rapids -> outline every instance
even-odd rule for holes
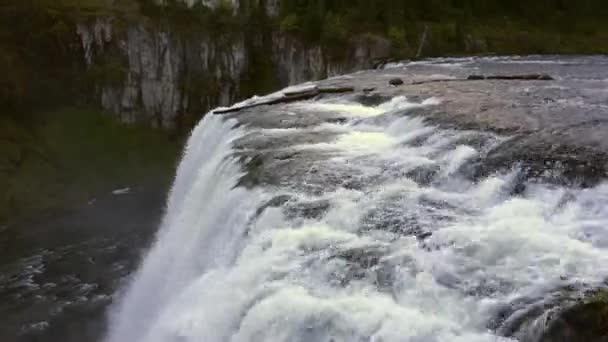
[[[541,313],[524,324],[520,318],[560,297],[567,288],[579,292],[602,285],[608,275],[608,183],[599,182],[590,188],[521,178],[522,168],[516,161],[508,168],[478,177],[471,174],[470,165],[512,138],[507,135],[471,129],[457,129],[435,125],[412,113],[441,105],[442,97],[412,98],[403,95],[374,104],[364,104],[350,96],[338,95],[272,107],[264,106],[232,115],[208,114],[195,129],[186,147],[168,203],[166,214],[154,244],[110,314],[110,327],[105,342],[218,341],[414,341],[421,342],[534,341],[546,318]]]

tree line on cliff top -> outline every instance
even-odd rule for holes
[[[608,53],[608,42],[605,38],[608,33],[608,6],[604,0],[356,0],[281,0],[278,18],[269,18],[262,10],[266,0],[243,0],[239,9],[233,16],[227,1],[213,12],[200,4],[189,9],[182,0],[166,0],[161,4],[155,0],[1,0],[0,5],[0,71],[4,76],[0,81],[0,105],[3,110],[39,103],[70,101],[82,94],[83,68],[74,51],[79,48],[78,38],[75,34],[75,22],[93,17],[111,15],[131,18],[152,17],[181,32],[216,29],[219,34],[254,29],[280,30],[299,37],[306,43],[324,45],[339,51],[354,36],[360,34],[375,34],[389,38],[394,43],[396,57],[412,57],[419,48],[422,32],[428,31],[430,37],[422,56],[450,54],[493,53],[509,54],[538,53]]]
[[[282,0],[281,5],[281,28],[300,35],[310,41],[322,41],[329,36],[335,42],[358,33],[372,32],[389,37],[395,43],[405,45],[401,57],[410,57],[418,44],[423,31],[427,30],[434,35],[433,46],[428,49],[425,55],[476,53],[598,53],[608,51],[608,46],[601,37],[608,33],[608,4],[602,0],[583,0],[579,1],[559,0],[373,0]],[[486,51],[466,51],[465,41],[468,36],[494,45],[485,48]]]

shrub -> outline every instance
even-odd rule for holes
[[[282,31],[289,32],[296,32],[301,30],[300,20],[298,16],[295,14],[290,14],[283,18],[283,19],[280,24],[280,28]]]
[[[402,28],[394,26],[391,26],[388,31],[387,35],[392,45],[394,55],[399,58],[405,58],[411,54],[407,40],[407,36],[405,30]]]

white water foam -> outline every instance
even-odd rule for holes
[[[239,130],[231,129],[235,122],[224,122],[220,116],[207,115],[194,130],[185,150],[185,154],[177,172],[177,177],[169,198],[167,212],[153,247],[146,257],[143,265],[134,277],[122,301],[112,314],[110,331],[107,341],[146,341],[146,332],[156,325],[173,303],[180,300],[183,292],[187,292],[191,285],[209,269],[229,266],[237,256],[240,244],[245,235],[246,224],[256,210],[258,197],[256,193],[240,188],[233,189],[242,175],[238,162],[231,157],[231,142],[242,134]]]
[[[336,102],[306,102],[293,104],[292,107],[312,111],[329,112],[333,112],[352,117],[361,117],[361,118],[378,116],[393,111],[405,111],[422,107],[439,104],[439,100],[435,98],[429,98],[420,103],[411,102],[404,96],[398,96],[385,103],[375,106],[366,106],[356,103],[348,101]]]
[[[499,309],[520,298],[539,298],[572,283],[597,284],[608,275],[608,184],[585,190],[530,184],[524,194],[516,197],[510,194],[517,170],[473,182],[461,177],[459,169],[484,151],[462,143],[467,132],[445,131],[426,125],[419,119],[402,115],[399,99],[373,108],[350,103],[300,104],[306,111],[345,111],[354,117],[386,115],[393,119],[342,125],[335,142],[321,146],[337,150],[324,165],[339,178],[346,164],[365,180],[360,188],[339,188],[314,197],[284,189],[266,189],[267,195],[234,187],[242,172],[231,157],[230,142],[243,133],[215,116],[208,116],[193,133],[170,198],[168,212],[156,242],[112,319],[108,342],[273,341],[349,341],[482,342],[511,341],[488,329],[489,322]],[[320,200],[331,204],[323,217],[289,219],[280,208],[269,208],[255,221],[251,217],[266,196],[286,193],[292,195],[292,203]],[[437,171],[433,182],[416,183],[408,172],[422,168]],[[265,134],[289,134],[290,130],[265,130]],[[319,148],[318,143],[291,147],[297,149]],[[424,232],[426,239],[415,236]]]

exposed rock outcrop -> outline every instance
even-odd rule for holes
[[[261,101],[256,101],[250,104],[246,104],[223,109],[218,109],[214,110],[214,113],[219,114],[223,114],[235,112],[245,109],[267,105],[286,103],[311,99],[322,94],[336,94],[354,92],[354,87],[346,85],[342,86],[330,86],[320,87],[314,86],[301,89],[291,90],[286,90],[274,97],[268,97]]]
[[[404,83],[404,81],[400,78],[394,78],[389,81],[389,83],[390,85],[395,86],[403,85]]]
[[[236,35],[230,39],[218,39],[210,35],[201,35],[194,38],[184,38],[144,22],[131,23],[124,32],[112,34],[112,23],[110,19],[99,19],[90,25],[80,25],[78,31],[81,37],[86,60],[90,67],[109,58],[115,58],[111,63],[124,71],[124,79],[111,83],[101,81],[96,88],[103,108],[119,115],[122,120],[127,122],[144,121],[163,127],[174,127],[177,116],[192,107],[197,108],[229,104],[237,99],[239,92],[239,82],[247,67],[247,58],[243,36]]]
[[[268,91],[257,86],[261,63],[267,63],[264,77],[273,79],[274,88],[332,76],[371,67],[374,60],[385,58],[390,54],[391,43],[387,40],[370,34],[351,38],[349,58],[335,58],[321,46],[305,44],[297,38],[284,32],[250,31],[236,28],[234,32],[218,34],[202,28],[194,28],[196,34],[184,34],[166,24],[162,25],[144,17],[132,19],[105,17],[78,24],[77,31],[82,44],[83,57],[90,70],[101,68],[104,75],[115,75],[110,81],[105,77],[95,80],[96,96],[104,109],[117,114],[122,121],[130,122],[139,121],[148,122],[161,127],[175,127],[185,115],[199,116],[210,109],[220,106],[226,106],[240,98],[253,95],[253,91]],[[266,16],[275,16],[278,12],[278,1],[265,1]],[[212,7],[219,5],[220,1],[208,1],[203,4]],[[231,1],[233,8],[239,8],[239,1]],[[247,91],[243,91],[245,82],[250,82]]]
[[[368,71],[322,81],[272,97],[267,97],[244,105],[217,111],[215,113],[233,113],[241,119],[250,118],[254,121],[247,124],[267,127],[265,120],[277,120],[287,127],[307,127],[320,122],[311,114],[297,120],[281,109],[281,104],[314,98],[321,94],[323,89],[341,90],[335,96],[369,106],[376,106],[403,95],[415,102],[433,101],[436,105],[405,110],[404,114],[421,117],[427,122],[448,129],[488,131],[503,136],[504,140],[468,163],[466,174],[475,179],[510,169],[515,165],[519,165],[521,181],[538,179],[547,182],[588,187],[593,186],[608,178],[608,133],[605,106],[591,102],[582,107],[565,100],[564,96],[580,99],[586,90],[573,88],[566,92],[545,77],[486,79],[472,81],[465,79],[444,79],[433,81],[409,68]],[[324,122],[339,122],[340,116],[323,118]],[[392,80],[409,80],[400,86],[394,86]],[[258,110],[254,107],[267,106]],[[545,101],[552,97],[555,101]],[[513,191],[522,191],[516,187]]]
[[[605,291],[583,300],[562,312],[550,322],[547,328],[539,340],[539,342],[567,342],[574,341],[597,342],[604,342],[608,341],[608,297]]]

